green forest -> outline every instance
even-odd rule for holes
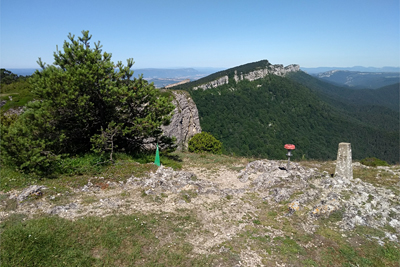
[[[245,80],[236,84],[232,78],[235,69],[230,69],[223,74],[229,76],[229,84],[206,90],[192,90],[193,87],[199,85],[199,81],[187,84],[178,89],[185,89],[190,92],[198,108],[202,130],[212,134],[223,143],[225,153],[234,155],[251,156],[273,159],[284,159],[286,151],[283,147],[286,143],[292,143],[296,145],[294,159],[318,159],[322,160],[335,159],[339,142],[350,142],[352,146],[354,159],[361,159],[367,157],[377,157],[392,163],[399,162],[399,113],[395,111],[398,105],[392,97],[388,102],[382,95],[382,91],[390,97],[396,94],[393,90],[394,86],[375,90],[361,90],[357,91],[328,84],[301,72],[294,73],[285,77],[270,75],[252,82]],[[251,66],[259,68],[257,64],[266,65],[263,60]],[[210,78],[205,77],[203,83],[208,82]]]

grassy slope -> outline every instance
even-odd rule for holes
[[[0,100],[4,100],[7,101],[5,105],[0,108],[1,112],[4,112],[10,109],[25,106],[28,102],[33,100],[33,96],[30,91],[30,85],[28,80],[22,80],[24,81],[19,81],[8,84],[2,84],[0,94]]]

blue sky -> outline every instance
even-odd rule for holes
[[[112,53],[114,62],[134,58],[135,63],[134,68],[219,67],[226,68],[265,59],[274,64],[298,64],[303,67],[335,66],[340,67],[363,66],[367,67],[400,66],[399,0],[252,0],[240,1],[204,0],[200,1],[184,0],[141,0],[116,0],[112,1],[72,0],[59,1],[53,0],[1,0],[1,46],[0,67],[5,68],[37,68],[36,60],[40,57],[47,63],[53,63],[53,53],[56,49],[56,45],[61,48],[69,33],[80,35],[82,30],[89,30],[93,36],[92,41],[101,41],[104,51]]]

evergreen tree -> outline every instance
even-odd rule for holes
[[[96,151],[106,150],[112,152],[116,147],[122,148],[126,151],[136,151],[142,148],[144,140],[151,138],[158,139],[161,134],[160,126],[169,123],[173,106],[169,98],[161,96],[158,90],[141,77],[133,78],[133,71],[130,70],[134,62],[128,58],[126,67],[120,62],[114,64],[111,60],[111,54],[102,52],[100,42],[93,44],[91,48],[89,31],[82,31],[82,36],[76,39],[74,35],[69,34],[68,41],[64,41],[63,50],[54,52],[54,65],[47,65],[39,58],[38,63],[43,70],[36,71],[32,78],[32,89],[37,101],[29,103],[26,110],[15,123],[6,128],[2,126],[2,135],[1,146],[4,159],[18,166],[29,170],[48,169],[52,162],[64,155],[69,154],[86,153],[92,149]]]

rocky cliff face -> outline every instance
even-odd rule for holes
[[[217,87],[221,85],[228,84],[229,82],[228,76],[224,76],[216,80],[210,82],[206,84],[201,85],[193,88],[195,90],[199,89],[203,89],[203,90]]]
[[[263,78],[268,75],[271,74],[279,76],[284,76],[288,73],[292,72],[296,72],[300,70],[300,66],[295,64],[289,65],[285,67],[284,66],[280,64],[276,64],[264,69],[255,70],[251,72],[245,74],[241,73],[239,77],[236,71],[234,78],[236,82],[246,79],[250,81],[252,81]]]
[[[174,98],[173,103],[175,106],[174,114],[169,125],[161,127],[165,136],[172,137],[176,137],[178,146],[178,150],[186,150],[188,147],[188,142],[196,133],[200,133],[201,131],[198,112],[196,105],[188,93],[184,91],[172,91]]]
[[[242,72],[238,74],[236,70],[233,78],[236,83],[240,81],[245,79],[251,81],[263,78],[266,76],[271,74],[279,76],[284,76],[291,72],[296,72],[300,71],[300,66],[296,64],[292,64],[285,67],[279,63],[275,65],[270,65],[263,69],[259,69],[246,73],[242,73]],[[229,77],[226,75],[210,82],[193,88],[195,90],[200,89],[204,90],[217,87],[221,85],[228,84],[229,82]]]

